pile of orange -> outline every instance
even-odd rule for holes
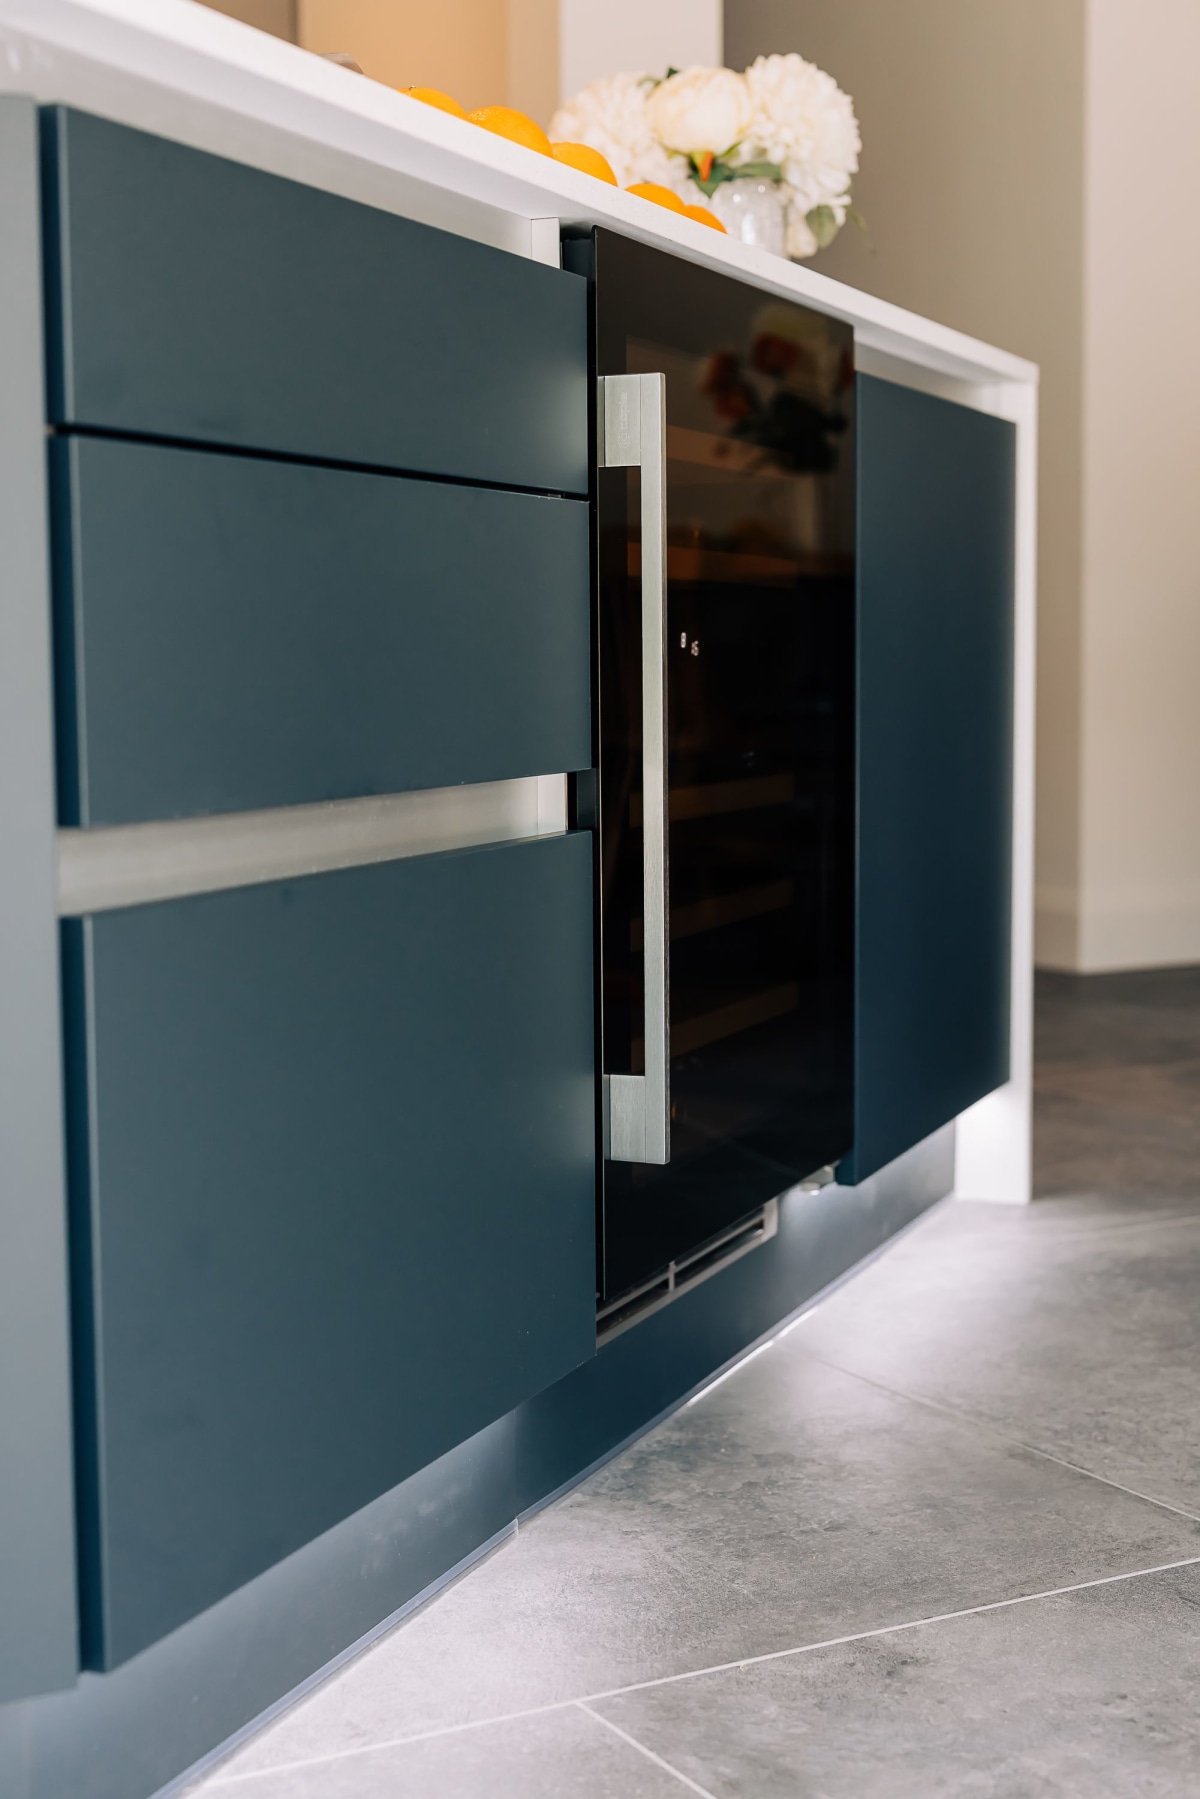
[[[656,183],[641,183],[630,186],[627,191],[650,202],[677,212],[694,220],[722,232],[726,229],[721,221],[709,208],[698,205],[688,205],[674,191]]]
[[[436,89],[413,87],[402,91],[412,98],[440,109],[614,186],[618,183],[611,166],[602,154],[587,144],[567,142],[552,142],[532,118],[517,109],[505,106],[488,106],[469,113],[450,96]],[[654,204],[666,207],[723,233],[726,228],[709,208],[697,205],[687,205],[672,190],[654,183],[638,183],[625,190]]]

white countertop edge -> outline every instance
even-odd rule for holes
[[[804,302],[854,325],[859,341],[878,351],[972,384],[1037,384],[1038,366],[784,259],[736,243],[665,209],[658,208],[475,127],[188,0],[0,0],[0,89],[78,105],[120,119],[120,87],[112,87],[109,105],[80,98],[74,73],[82,63],[119,72],[173,95],[270,127],[524,220],[554,216],[566,225],[605,225],[706,267],[751,281],[765,292]],[[245,143],[233,142],[228,154],[248,161]]]

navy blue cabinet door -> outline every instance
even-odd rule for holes
[[[73,437],[53,444],[62,823],[92,826],[320,801],[579,769],[590,764],[590,583],[587,505],[580,501],[99,438]]]
[[[580,494],[588,492],[586,288],[573,274],[85,113],[58,107],[44,112],[50,418],[55,424],[171,438]]]
[[[347,871],[94,916],[65,927],[77,1336],[85,1657],[92,1668],[118,1664],[579,1364],[595,1351],[595,1170],[590,837],[572,835]]]
[[[854,1151],[838,1170],[843,1181],[862,1180],[1008,1078],[1011,904],[1013,633],[1015,430],[1011,423],[877,379],[858,378],[859,812]]]

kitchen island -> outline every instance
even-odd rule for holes
[[[0,0],[3,416],[0,825],[4,829],[0,1316],[0,1574],[0,1786],[29,1798],[150,1794],[409,1608],[943,1195],[1020,1202],[1028,1197],[1036,371],[1024,362],[749,248],[200,8],[150,0]],[[1003,1084],[919,1141],[902,1118],[857,1139],[858,1181],[780,1194],[761,1242],[597,1350],[592,1218],[602,1113],[593,1024],[592,853],[584,780],[594,765],[588,515],[591,458],[586,283],[562,265],[561,236],[600,227],[852,327],[864,418],[878,437],[977,414],[1012,428],[1006,571],[1006,852]],[[902,950],[884,927],[903,899],[868,832],[859,967]],[[863,771],[874,718],[903,733],[884,662],[860,673]],[[887,1036],[859,1011],[860,1048]]]

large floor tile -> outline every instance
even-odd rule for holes
[[[1171,1066],[1110,1067],[1081,1062],[1046,1067],[1039,1071],[1034,1156],[1034,1191],[1041,1197],[1083,1193],[1175,1198],[1200,1196],[1200,1060]]]
[[[401,1747],[383,1748],[247,1776],[235,1782],[198,1789],[214,1799],[683,1799],[689,1789],[677,1778],[575,1706],[547,1715],[464,1731]]]
[[[1103,1193],[1138,1199],[1200,1197],[1200,969],[1171,969],[1086,977],[1041,973],[1037,985],[1034,1144],[1034,1191],[1040,1195]]]
[[[1200,1208],[1147,1201],[1135,1207],[1096,1198],[1040,1202],[1027,1209],[975,1204],[944,1206],[805,1319],[788,1342],[896,1388],[949,1404],[1111,1479],[1200,1514],[1200,1460],[1196,1448],[1196,1372],[1200,1361]]]
[[[1200,1526],[1027,1454],[975,1427],[886,1394],[793,1351],[797,1331],[678,1414],[533,1523],[516,1542],[253,1741],[229,1767],[237,1772],[520,1710],[689,1669],[1200,1553]]]
[[[1036,977],[1035,1046],[1038,1073],[1052,1064],[1074,1061],[1130,1065],[1171,1064],[1200,1059],[1200,966],[1081,976],[1041,970]]]
[[[1200,1629],[1200,1570],[1192,1569],[969,1617],[599,1702],[596,1708],[721,1799],[960,1799],[964,1794],[1013,1799],[1192,1799],[1200,1790]]]

